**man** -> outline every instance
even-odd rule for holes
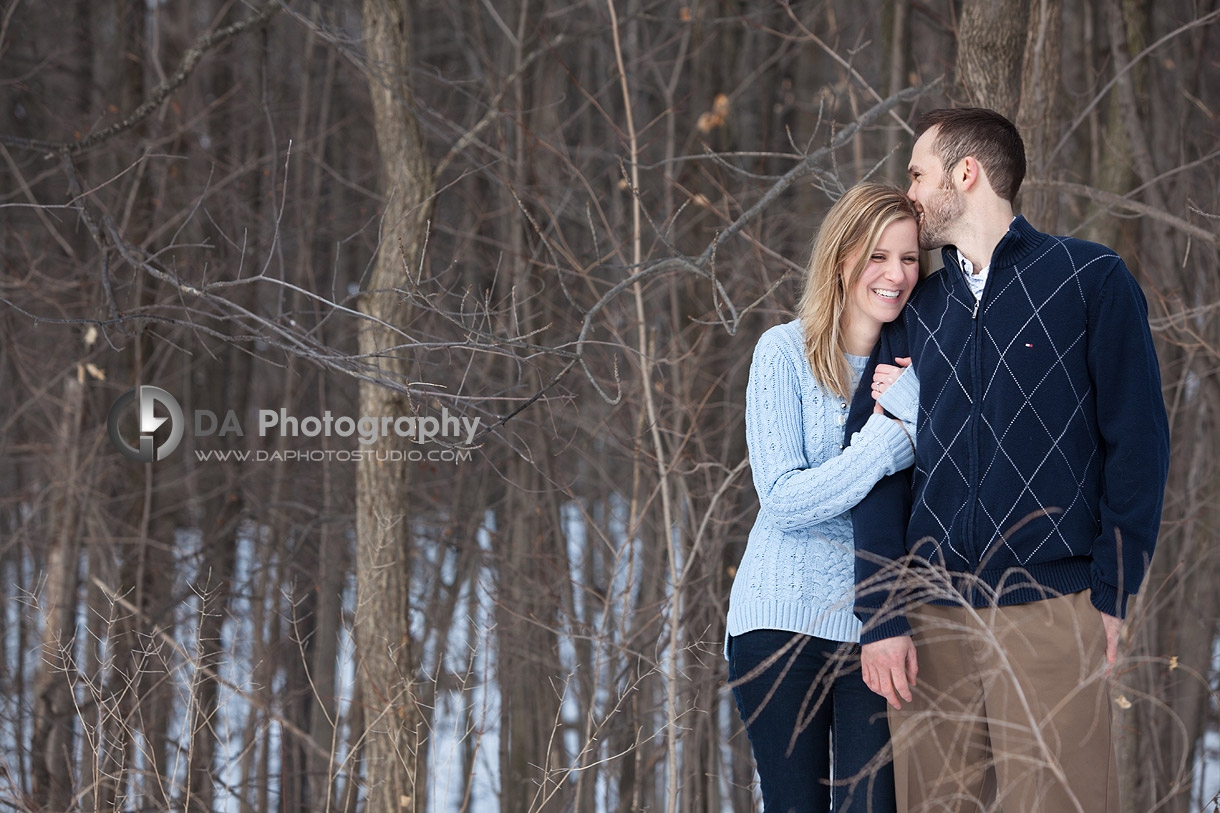
[[[1106,675],[1115,661],[1119,628],[1130,598],[1140,587],[1156,542],[1168,465],[1168,427],[1144,295],[1120,258],[1106,246],[1040,233],[1012,210],[1025,170],[1024,146],[1014,125],[993,110],[935,110],[921,118],[908,170],[911,197],[921,214],[920,247],[941,248],[945,266],[919,285],[900,319],[887,328],[862,380],[871,382],[875,364],[910,357],[910,368],[890,388],[919,387],[914,473],[887,477],[853,512],[857,557],[857,613],[863,622],[862,671],[870,688],[890,701],[899,810],[979,811],[989,773],[1004,812],[1118,811]],[[875,409],[867,385],[856,394],[847,436]]]

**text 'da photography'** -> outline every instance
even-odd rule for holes
[[[234,410],[218,411],[200,408],[185,411],[179,400],[164,388],[140,384],[122,393],[113,403],[106,418],[106,429],[112,447],[129,461],[150,463],[166,460],[177,454],[191,454],[198,463],[304,463],[377,461],[391,463],[465,463],[471,461],[482,419],[453,414],[444,406],[437,414],[362,416],[337,415],[326,409],[321,415],[297,416],[285,408],[256,410],[245,421]],[[251,448],[257,442],[267,446]]]

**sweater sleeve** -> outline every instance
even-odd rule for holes
[[[893,384],[883,392],[877,400],[885,410],[901,421],[913,440],[915,439],[919,402],[919,383],[913,367],[906,367],[899,375]]]
[[[907,553],[905,539],[911,503],[911,470],[903,470],[882,478],[852,512],[853,531],[856,550],[855,565],[856,582],[855,613],[862,623],[861,643],[865,644],[910,633],[910,626],[902,612],[900,592],[893,578],[895,564],[903,559]],[[901,318],[882,327],[881,339],[870,358],[861,380],[870,380],[879,360],[910,355],[906,352],[905,329]],[[872,417],[873,401],[867,387],[860,387],[854,396],[847,424],[848,436]]]
[[[820,389],[803,387],[804,379],[811,376],[806,363],[799,366],[793,352],[784,352],[777,330],[763,335],[755,351],[747,391],[746,420],[747,438],[752,474],[760,505],[776,528],[787,531],[805,529],[850,510],[880,477],[913,465],[913,451],[903,429],[892,420],[876,414],[854,435],[850,448],[823,461],[812,462],[807,458],[802,393],[812,389],[822,398]],[[832,434],[837,445],[838,425],[831,423],[819,431]]]
[[[1124,618],[1127,598],[1139,590],[1156,544],[1169,465],[1169,432],[1156,353],[1148,323],[1146,299],[1135,280],[1120,259],[1105,281],[1090,310],[1088,328],[1088,364],[1096,398],[1096,410],[1103,455],[1101,512],[1101,529],[1092,546],[1091,602],[1102,612]]]

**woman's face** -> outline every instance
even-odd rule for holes
[[[914,219],[905,218],[892,223],[883,230],[856,283],[847,294],[845,318],[855,325],[864,326],[874,322],[878,330],[881,324],[896,319],[918,280],[919,260],[918,229]],[[856,257],[847,260],[846,269],[854,267]]]

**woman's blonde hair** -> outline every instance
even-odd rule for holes
[[[801,322],[805,341],[805,349],[813,375],[823,389],[845,399],[850,397],[855,385],[854,376],[844,356],[845,350],[841,328],[849,290],[856,284],[882,233],[890,224],[909,218],[917,221],[917,214],[913,204],[898,187],[866,181],[849,188],[828,212],[816,236],[807,270],[804,290],[798,305],[798,316]],[[925,262],[920,254],[920,277],[924,276]],[[855,261],[849,269],[846,265],[854,255]]]

